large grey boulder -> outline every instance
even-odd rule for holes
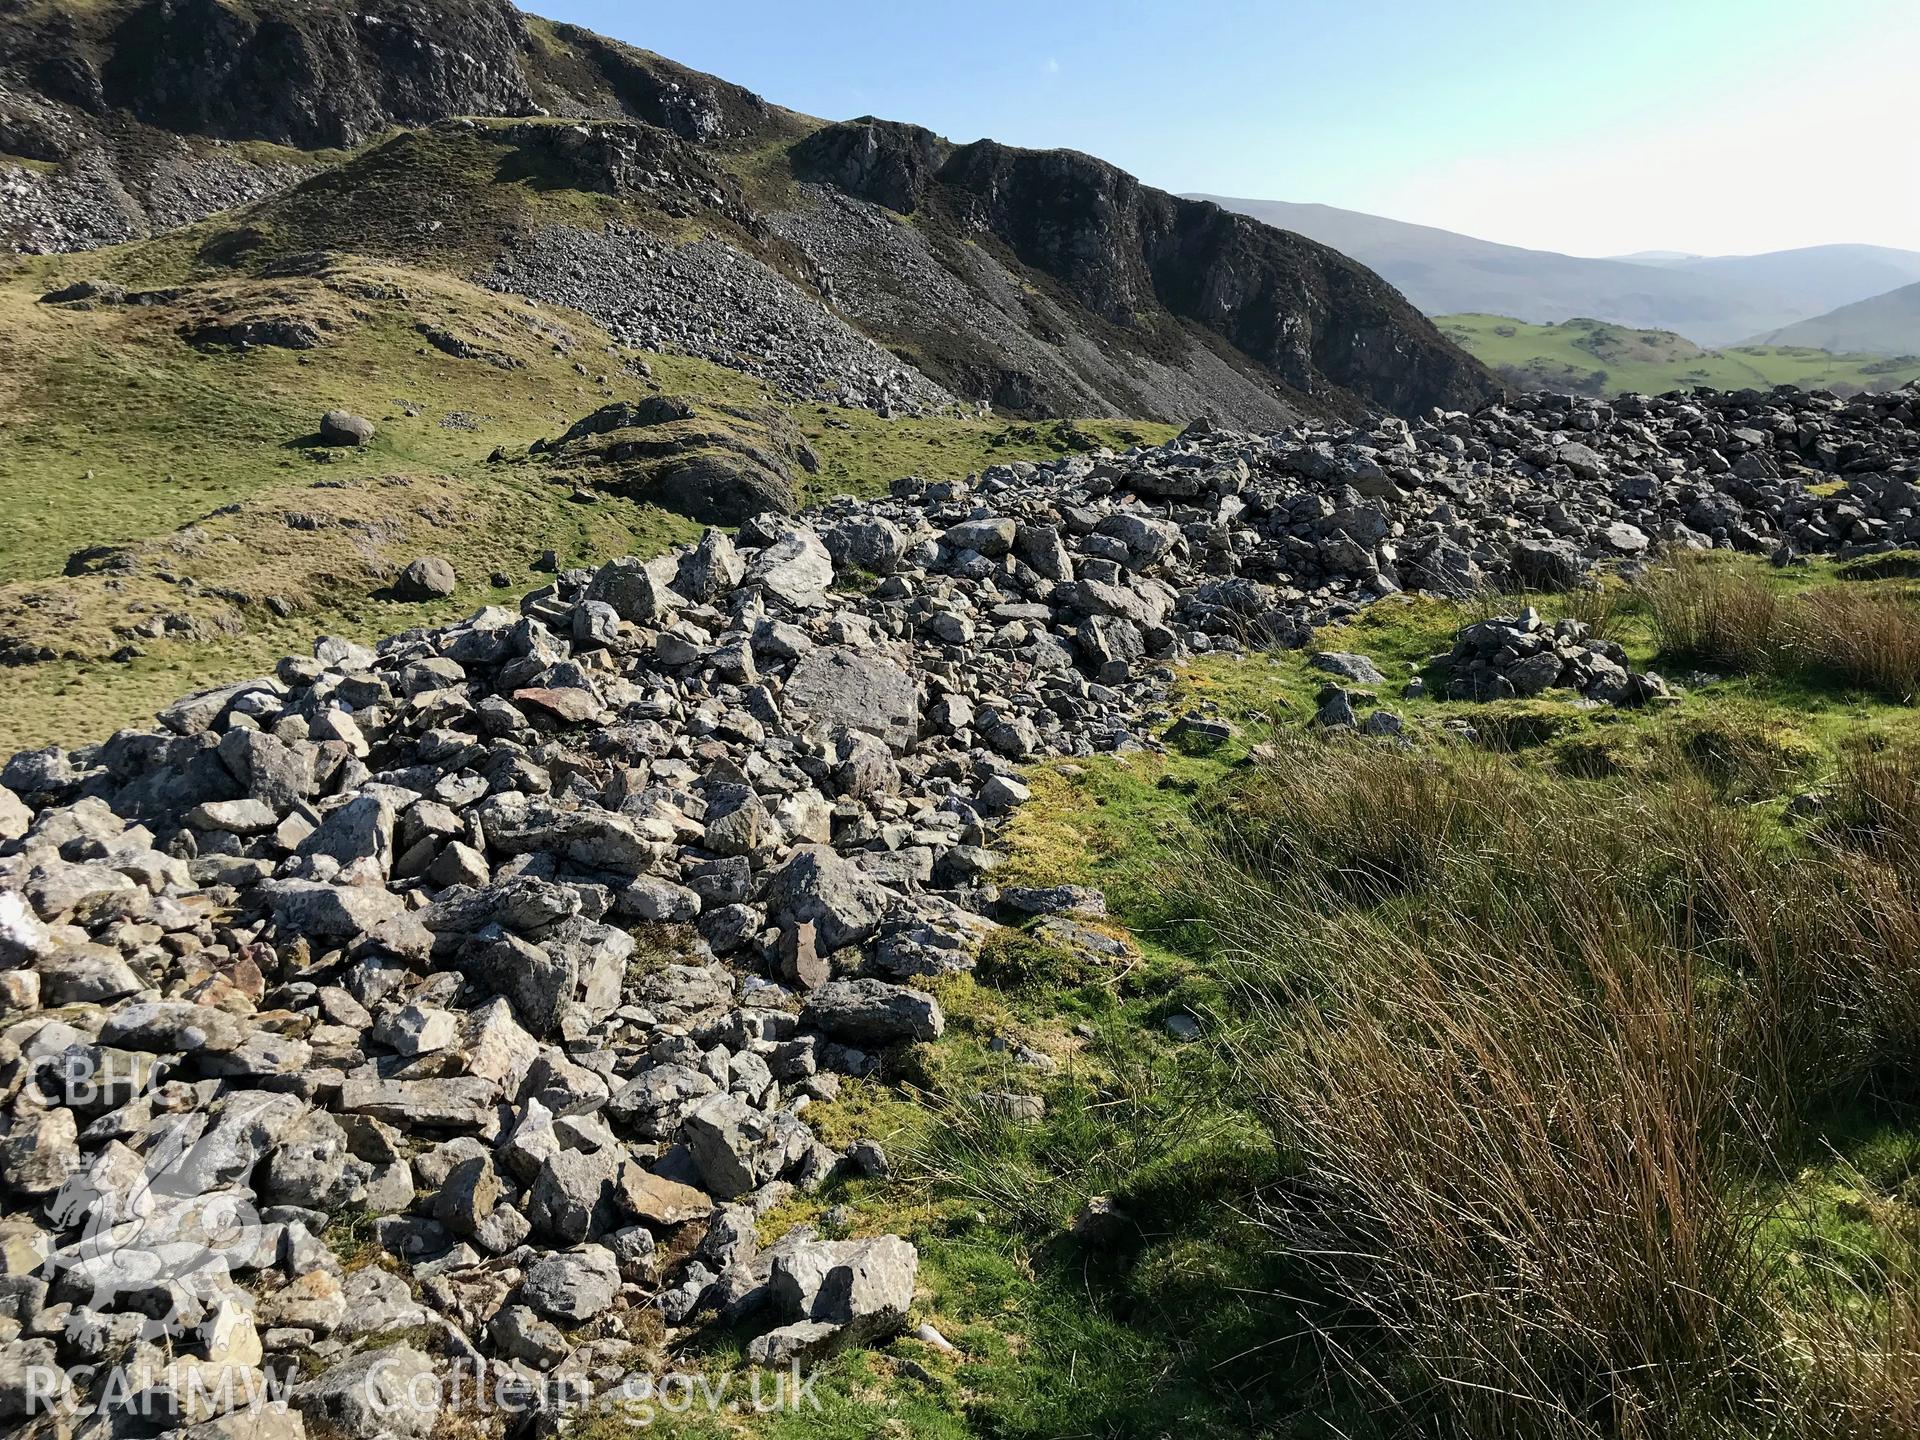
[[[609,1309],[618,1293],[622,1278],[614,1253],[599,1245],[589,1245],[580,1250],[542,1256],[528,1265],[521,1287],[521,1299],[539,1313],[570,1326],[580,1325]]]
[[[423,601],[448,597],[457,589],[457,576],[451,563],[443,557],[430,555],[416,558],[404,568],[394,585],[394,592],[397,598],[408,601]]]
[[[651,624],[673,611],[684,607],[686,600],[661,581],[647,564],[636,557],[622,556],[610,560],[596,572],[587,592],[587,601],[605,603],[622,620],[639,624]]]
[[[1509,561],[1517,577],[1526,584],[1542,590],[1559,590],[1569,588],[1579,580],[1584,568],[1577,552],[1569,543],[1561,540],[1522,539],[1514,543],[1509,553]]]
[[[710,527],[679,562],[672,589],[695,603],[711,603],[721,598],[741,582],[745,572],[745,566],[726,531]]]
[[[593,1151],[561,1150],[547,1157],[530,1189],[527,1216],[536,1231],[563,1245],[578,1245],[591,1237],[619,1227],[614,1188],[625,1156],[613,1150]]]
[[[867,1339],[901,1327],[911,1306],[917,1273],[916,1247],[898,1236],[888,1235],[868,1239],[808,1242],[775,1257],[770,1280],[772,1298],[781,1311],[791,1318],[820,1321],[841,1326],[859,1326]]]
[[[903,1330],[912,1304],[917,1272],[917,1250],[897,1235],[862,1240],[801,1242],[773,1256],[768,1288],[774,1307],[788,1322],[750,1342],[748,1356],[753,1363],[771,1366],[818,1360],[849,1344],[874,1344]]]
[[[355,796],[325,813],[318,827],[300,846],[303,855],[327,855],[344,866],[362,860],[372,860],[383,875],[391,869],[395,819],[393,807],[383,795],[363,794]]]
[[[836,566],[882,575],[890,574],[899,568],[907,549],[908,538],[898,526],[883,516],[864,516],[847,519],[829,528],[823,535],[823,541]]]
[[[381,924],[402,914],[406,908],[404,900],[381,885],[363,884],[340,886],[307,880],[287,879],[269,881],[258,886],[256,892],[265,900],[282,932],[290,935],[303,934],[319,939],[338,940],[353,939],[377,929]]]
[[[440,1386],[432,1359],[410,1345],[400,1344],[357,1354],[293,1389],[292,1403],[311,1424],[325,1432],[357,1440],[384,1440],[384,1436],[404,1440],[428,1440],[435,1432],[441,1408]]]
[[[801,845],[769,878],[766,897],[769,913],[787,923],[812,922],[819,946],[827,953],[864,940],[875,934],[896,899],[892,893],[853,864],[841,858],[829,845]]]
[[[294,1133],[308,1112],[308,1105],[295,1095],[259,1091],[237,1091],[221,1101],[203,1136],[168,1169],[166,1178],[171,1194],[198,1195],[222,1186],[247,1182],[257,1164]]]
[[[1017,522],[1009,518],[992,517],[961,522],[949,528],[942,537],[944,544],[956,552],[971,551],[988,558],[995,558],[1007,554],[1013,547],[1017,530]]]
[[[1351,652],[1319,652],[1312,656],[1309,663],[1315,668],[1360,685],[1384,685],[1387,678],[1368,656]]]
[[[692,1154],[706,1189],[723,1200],[742,1196],[779,1176],[792,1156],[792,1141],[805,1133],[796,1125],[752,1107],[738,1095],[722,1092],[703,1101],[686,1117],[681,1134]]]
[[[377,432],[372,422],[354,413],[343,410],[331,410],[322,415],[319,425],[319,436],[322,443],[329,446],[358,446],[368,444]]]
[[[15,840],[26,834],[33,821],[33,812],[10,790],[0,785],[0,843]]]
[[[804,526],[789,526],[769,545],[757,554],[748,568],[743,583],[796,608],[817,608],[825,604],[825,591],[834,581],[833,561],[824,545],[814,531]]]

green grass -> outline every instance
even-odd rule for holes
[[[1726,389],[1767,388],[1780,384],[1847,393],[1895,388],[1920,375],[1920,356],[1838,355],[1806,347],[1749,345],[1707,350],[1670,331],[1644,330],[1579,318],[1559,324],[1533,324],[1498,315],[1460,314],[1437,317],[1435,322],[1449,338],[1520,388],[1543,388],[1596,396],[1633,392],[1652,394],[1701,386]]]
[[[1243,1114],[1220,1102],[1219,1055],[1205,1046],[1177,1046],[1147,1030],[1153,985],[1117,987],[1087,1041],[1066,1024],[1083,1006],[1056,1009],[959,978],[938,986],[951,1026],[939,1045],[917,1047],[888,1080],[849,1082],[839,1100],[809,1111],[810,1123],[833,1144],[876,1137],[895,1160],[894,1180],[840,1180],[771,1214],[762,1229],[769,1240],[798,1222],[820,1225],[830,1207],[847,1215],[843,1234],[903,1233],[922,1255],[914,1322],[929,1321],[960,1349],[952,1356],[905,1337],[874,1355],[847,1355],[828,1364],[817,1387],[825,1409],[763,1418],[746,1429],[773,1437],[899,1434],[1026,1437],[1273,1433],[1296,1408],[1292,1353],[1265,1345],[1266,1294],[1280,1277],[1246,1240],[1236,1208],[1274,1178],[1274,1152]],[[1088,1247],[1064,1234],[1081,1204],[1095,1194],[1115,1197],[1130,1219],[1115,1242]],[[1012,1124],[973,1102],[982,1089],[1042,1093],[1048,1112],[1039,1124]],[[674,1361],[728,1374],[739,1363],[742,1337],[709,1335]],[[991,1047],[1006,1036],[1054,1056],[1058,1069],[1043,1075]],[[689,1420],[666,1434],[725,1434],[711,1422]],[[586,1435],[620,1434],[613,1420]]]
[[[650,383],[605,353],[607,336],[583,316],[526,304],[430,273],[347,259],[323,278],[213,280],[189,286],[173,304],[74,311],[36,303],[53,286],[147,262],[151,244],[20,263],[0,283],[0,518],[11,538],[0,557],[0,625],[16,644],[44,646],[62,659],[10,669],[0,708],[0,749],[101,738],[192,688],[260,672],[282,653],[304,653],[318,632],[372,640],[416,624],[447,621],[482,603],[512,604],[538,581],[529,564],[548,547],[569,564],[658,550],[698,532],[683,516],[609,495],[581,505],[559,473],[523,457],[528,446],[605,402],[665,389],[707,405],[767,406],[766,390],[748,377],[693,358],[649,354]],[[822,462],[799,486],[803,505],[837,494],[874,495],[903,474],[955,479],[1004,460],[1049,458],[1089,444],[1166,440],[1173,427],[1101,420],[1036,427],[948,417],[884,419],[870,412],[789,404],[787,414]],[[181,336],[189,326],[263,315],[305,319],[326,337],[313,351],[196,349]],[[447,554],[463,581],[458,595],[431,606],[407,606],[374,598],[387,574],[427,552]],[[379,427],[375,442],[319,465],[302,442],[331,407],[365,413]],[[116,663],[125,625],[163,614],[189,617],[221,632],[204,640],[137,640],[132,659]],[[425,321],[520,362],[515,370],[449,356],[423,342],[415,327]],[[63,576],[74,551],[104,545],[130,547],[131,573]],[[488,464],[497,446],[517,463]]]

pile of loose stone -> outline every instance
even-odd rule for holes
[[[1546,625],[1536,609],[1527,607],[1514,614],[1494,617],[1461,628],[1451,652],[1442,660],[1448,698],[1479,701],[1536,696],[1551,688],[1572,689],[1590,702],[1620,705],[1639,705],[1671,693],[1658,673],[1634,671],[1622,646],[1593,636],[1587,623],[1567,617]]]
[[[216,1411],[280,1379],[293,1405],[260,1434],[428,1435],[445,1422],[433,1388],[398,1383],[467,1366],[547,1420],[658,1367],[662,1347],[700,1325],[752,1326],[751,1358],[771,1364],[887,1337],[909,1318],[917,1256],[899,1237],[824,1240],[802,1227],[761,1250],[755,1220],[796,1190],[889,1165],[877,1144],[836,1152],[809,1130],[806,1110],[945,1026],[928,979],[968,968],[997,923],[1084,912],[1097,896],[995,887],[996,827],[1029,797],[1022,764],[1151,744],[1165,723],[1169,666],[1196,652],[1303,643],[1311,628],[1409,585],[1449,592],[1568,574],[1666,542],[1766,550],[1888,546],[1915,537],[1920,418],[1913,393],[1863,400],[1751,395],[1599,404],[1536,397],[1473,416],[1261,437],[1196,428],[1166,447],[993,468],[972,484],[900,481],[888,497],[763,518],[664,556],[562,573],[520,603],[366,647],[331,637],[259,678],[193,695],[98,746],[20,753],[0,768],[0,1414],[138,1406],[195,1436],[231,1435]],[[1472,650],[1611,677],[1618,657],[1527,621],[1480,626]],[[85,1366],[92,1377],[49,1397],[30,1377]]]
[[[124,242],[189,223],[291,187],[308,173],[302,166],[252,161],[219,147],[175,141],[163,142],[159,154],[149,153],[141,159],[142,191],[136,197],[124,184],[111,155],[103,149],[86,149],[68,157],[56,171],[44,172],[15,163],[0,163],[0,250],[37,255],[87,250]]]
[[[953,394],[845,323],[779,273],[713,236],[680,245],[631,226],[610,224],[598,233],[555,224],[525,232],[480,281],[491,288],[575,308],[597,320],[620,344],[699,357],[757,376],[794,397],[889,413],[922,413],[946,410],[958,404]]]

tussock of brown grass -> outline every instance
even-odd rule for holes
[[[1784,1309],[1764,1190],[1811,1116],[1867,1092],[1895,1100],[1920,1061],[1920,901],[1908,862],[1854,843],[1790,851],[1752,814],[1716,802],[1704,786],[1607,787],[1526,776],[1498,758],[1302,741],[1279,749],[1212,817],[1217,843],[1179,876],[1241,968],[1249,1013],[1240,1059],[1264,1117],[1302,1177],[1264,1216],[1272,1244],[1304,1267],[1327,1366],[1406,1420],[1408,1432],[1476,1436],[1881,1435],[1920,1409],[1915,1276],[1889,1273],[1868,1301],[1837,1286],[1824,1314]],[[1879,786],[1876,814],[1920,815],[1913,793],[1864,771],[1841,788]]]
[[[1848,846],[1901,859],[1920,857],[1920,747],[1910,746],[1860,747],[1849,751],[1842,759],[1838,781],[1827,807],[1826,832]]]
[[[1892,1236],[1889,1255],[1869,1284],[1839,1280],[1817,1294],[1813,1314],[1787,1317],[1787,1323],[1807,1356],[1806,1370],[1813,1403],[1825,1414],[1845,1416],[1848,1440],[1907,1440],[1920,1433],[1920,1256],[1910,1236]]]
[[[1681,560],[1649,570],[1636,588],[1648,612],[1661,653],[1706,667],[1750,673],[1769,670],[1777,661],[1784,638],[1781,597],[1759,577],[1695,560]]]
[[[1803,667],[1829,672],[1849,684],[1900,701],[1911,701],[1920,689],[1920,608],[1906,592],[1832,585],[1818,588],[1796,599],[1791,608],[1792,652]]]
[[[1664,658],[1751,675],[1798,675],[1867,690],[1896,701],[1911,701],[1920,690],[1920,605],[1905,587],[1829,583],[1789,597],[1757,575],[1697,558],[1680,557],[1649,571],[1636,586]]]

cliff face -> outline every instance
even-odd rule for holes
[[[1156,310],[1210,330],[1304,395],[1325,394],[1329,383],[1379,408],[1410,413],[1435,405],[1456,408],[1481,403],[1498,389],[1481,366],[1444,339],[1403,297],[1377,275],[1327,247],[1205,203],[1186,200],[1147,186],[1109,163],[1074,151],[1024,151],[986,140],[953,149],[922,128],[868,118],[816,131],[793,149],[797,171],[891,210],[944,217],[963,233],[992,235],[1022,263],[1053,278],[1080,304],[1113,327],[1135,329]]]
[[[651,134],[693,147],[674,170],[715,174],[670,208],[740,241],[954,393],[1019,413],[1116,413],[1177,420],[1198,412],[1268,426],[1311,412],[1470,406],[1498,393],[1498,384],[1369,270],[1304,238],[1148,187],[1107,162],[1069,151],[1023,151],[985,140],[957,147],[918,127],[870,118],[823,127],[775,108],[746,90],[584,30],[530,18],[500,0],[98,0],[82,7],[0,0],[0,243],[35,250],[87,248],[153,233],[284,189],[336,161],[328,152],[457,117],[560,117],[638,122]],[[734,155],[787,145],[795,185],[768,193],[725,176]],[[910,228],[889,223],[874,208],[916,217]],[[760,193],[763,213],[748,213],[742,194]],[[549,180],[583,189],[564,165]]]
[[[417,125],[455,114],[521,115],[535,106],[520,55],[529,43],[524,18],[507,0],[433,0],[432,5],[391,1],[352,9],[321,5],[244,12],[218,0],[147,0],[114,27],[99,82],[105,102],[141,121],[174,131],[232,140],[264,140],[308,149],[358,146],[394,125]]]
[[[643,120],[687,139],[714,140],[772,124],[777,112],[753,93],[572,26],[530,19],[507,0],[259,0],[109,0],[67,9],[37,0],[0,0],[0,137],[11,154],[56,161],[125,120],[186,136],[270,142],[305,149],[355,147],[388,131],[458,116],[517,117],[543,113]]]
[[[396,125],[415,125],[457,114],[527,114],[535,103],[522,59],[529,42],[526,19],[506,0],[370,0],[353,8],[325,3],[242,7],[216,0],[121,0],[77,8],[30,6],[22,1],[0,11],[0,110],[10,116],[6,136],[14,152],[53,161],[132,122],[175,133],[224,140],[260,140],[307,149],[355,146]]]
[[[0,245],[33,250],[80,249],[144,236],[286,188],[324,160],[311,152],[359,147],[394,129],[418,127],[457,116],[508,118],[551,115],[640,120],[688,141],[709,142],[780,128],[786,117],[751,92],[585,31],[529,18],[506,0],[98,0],[84,6],[0,0]],[[287,147],[288,153],[266,156],[230,147],[239,140]],[[59,167],[52,176],[5,164],[8,155]]]

